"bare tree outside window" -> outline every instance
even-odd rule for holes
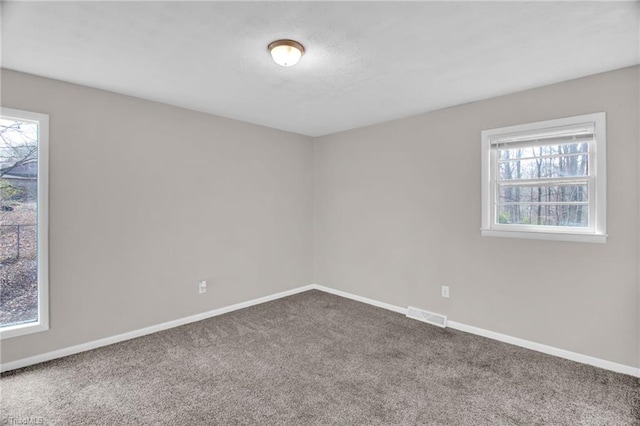
[[[588,194],[589,159],[588,142],[520,148],[507,148],[499,150],[499,181],[497,199],[499,207],[496,211],[498,222],[504,224],[515,224],[582,227],[588,226],[588,209],[589,205]],[[545,179],[569,178],[564,181],[545,181]]]
[[[38,321],[37,196],[38,166],[38,123],[0,118],[0,327]]]

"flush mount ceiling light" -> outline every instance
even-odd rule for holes
[[[268,48],[274,61],[279,65],[284,66],[292,66],[298,63],[299,60],[305,51],[304,47],[300,43],[293,40],[283,39],[281,40],[277,40],[269,44]]]

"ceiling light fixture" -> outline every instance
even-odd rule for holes
[[[274,61],[279,65],[284,66],[292,66],[298,63],[301,57],[305,52],[304,47],[300,43],[293,40],[284,39],[280,40],[277,40],[269,44],[268,48]]]

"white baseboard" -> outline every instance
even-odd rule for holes
[[[629,375],[640,378],[640,368],[625,365],[589,356],[554,347],[495,332],[453,321],[447,320],[447,326],[451,328],[510,344],[581,363],[620,373]],[[315,284],[312,284],[312,288],[368,304],[406,315],[407,309],[335,289]]]
[[[319,290],[346,298],[392,311],[405,315],[407,312],[407,308],[404,308],[393,305],[375,300],[338,290],[320,285],[316,284],[312,284],[310,288]]]
[[[293,289],[225,307],[179,319],[117,335],[69,347],[22,359],[6,363],[0,365],[0,372],[12,370],[94,349],[138,337],[187,324],[277,299],[314,289],[406,315],[408,309],[316,284],[311,284]],[[451,328],[555,356],[585,364],[636,377],[640,377],[640,368],[633,367],[585,355],[526,340],[449,320],[446,324]]]
[[[633,367],[589,356],[550,346],[518,338],[453,321],[448,321],[448,327],[473,334],[532,350],[581,363],[586,364],[604,369],[637,377],[640,377],[640,369]]]
[[[55,359],[94,349],[127,340],[198,321],[230,312],[281,298],[316,288],[314,285],[307,285],[290,290],[239,303],[198,314],[132,331],[101,339],[69,347],[14,361],[0,364],[0,372],[8,371]]]

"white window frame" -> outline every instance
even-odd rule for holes
[[[512,126],[481,131],[482,155],[482,222],[481,235],[485,236],[582,242],[605,243],[607,238],[606,229],[606,112],[595,113]],[[512,136],[523,136],[529,134],[535,134],[566,126],[577,126],[583,124],[594,125],[594,138],[589,144],[589,226],[585,228],[553,226],[509,224],[498,224],[496,218],[497,164],[497,149],[492,149],[492,141],[499,139],[507,139]]]
[[[7,118],[38,123],[38,148],[37,215],[37,237],[38,311],[38,321],[10,326],[0,328],[0,339],[4,339],[49,330],[48,263],[48,179],[49,157],[49,116],[45,114],[0,107],[0,116]]]

